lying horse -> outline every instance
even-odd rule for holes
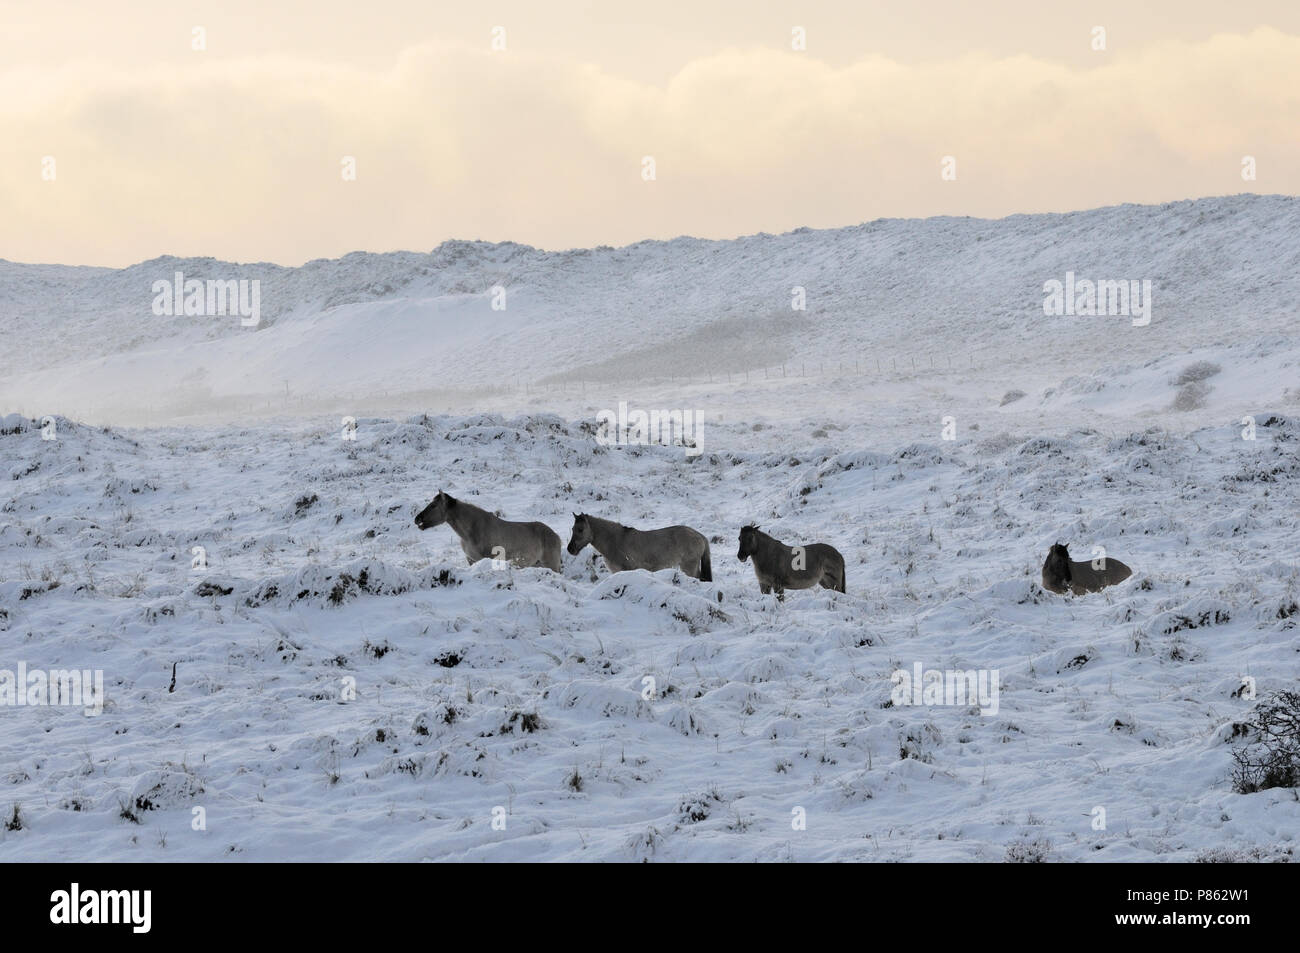
[[[789,547],[759,530],[757,526],[751,525],[741,528],[738,558],[742,562],[751,557],[762,594],[774,592],[783,601],[785,589],[806,589],[819,585],[845,594],[846,590],[845,562],[841,554],[831,546],[824,544],[811,544],[805,547]]]
[[[441,492],[415,518],[415,524],[421,531],[447,522],[461,540],[462,548],[471,565],[481,559],[507,560],[517,567],[541,566],[556,572],[561,571],[560,539],[554,531],[541,522],[513,522],[502,519],[475,506]]]
[[[688,575],[706,582],[712,581],[709,543],[705,536],[683,524],[652,530],[641,530],[585,514],[574,514],[574,526],[567,550],[575,556],[589,543],[601,555],[612,573],[635,569],[644,569],[652,572],[675,566]]]
[[[1064,544],[1056,543],[1050,549],[1042,569],[1042,587],[1054,593],[1063,594],[1069,591],[1076,595],[1099,591],[1105,587],[1119,583],[1131,576],[1132,570],[1119,560],[1103,556],[1098,561],[1098,569],[1089,561],[1072,561]]]

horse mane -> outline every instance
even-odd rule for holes
[[[593,522],[615,527],[621,530],[627,530],[632,528],[617,521],[602,517],[594,516],[590,514],[578,514],[591,523]]]

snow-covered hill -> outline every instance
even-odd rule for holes
[[[1300,200],[1241,196],[1047,216],[876,222],[849,229],[561,252],[456,241],[425,254],[357,254],[296,269],[165,258],[121,270],[0,263],[0,698],[6,669],[103,671],[103,714],[89,718],[72,706],[0,708],[0,859],[881,859],[1293,859],[1300,807],[1290,790],[1233,794],[1231,750],[1251,709],[1244,678],[1262,695],[1300,678]],[[418,532],[411,520],[440,488],[514,519],[541,519],[567,539],[575,509],[646,527],[686,522],[713,540],[712,584],[665,572],[610,575],[591,551],[565,558],[563,574],[466,564],[449,528]],[[846,556],[848,591],[760,597],[751,568],[735,560],[738,527],[753,520],[786,543],[831,542]],[[1151,324],[1119,316],[1045,316],[1043,283],[1077,278],[1151,281]],[[153,281],[259,279],[262,318],[153,316]],[[997,710],[896,705],[891,675],[914,667],[1000,673]],[[1135,570],[1124,584],[1083,598],[1050,595],[1037,585],[1044,553],[1059,538],[1082,560],[1100,546]],[[696,448],[602,445],[594,423],[621,405],[696,414]],[[790,310],[794,287],[806,290],[807,311]],[[343,439],[342,417],[357,417],[356,441]]]
[[[688,239],[552,253],[514,244],[446,242],[431,253],[356,254],[293,268],[165,257],[120,270],[0,263],[0,315],[7,343],[0,355],[0,408],[36,416],[59,413],[94,422],[161,423],[181,418],[220,422],[273,413],[394,411],[400,408],[525,409],[537,385],[616,384],[626,396],[654,378],[721,382],[729,375],[807,375],[849,374],[851,390],[919,380],[938,393],[950,368],[985,382],[994,399],[1015,388],[1036,401],[1067,378],[1098,372],[1120,388],[1142,379],[1146,362],[1208,349],[1233,352],[1229,362],[1256,403],[1286,404],[1295,374],[1251,374],[1246,368],[1267,356],[1294,369],[1300,290],[1300,199],[1244,195],[1147,206],[1124,206],[1058,215],[878,221],[848,228],[710,241]],[[235,317],[155,317],[152,282],[170,281],[178,270],[188,279],[256,279],[261,282],[262,324],[245,329]],[[1068,271],[1093,280],[1150,280],[1153,320],[1139,328],[1123,317],[1044,316],[1044,282],[1065,280]],[[1056,389],[1051,415],[1073,410],[1060,404],[1069,387]],[[805,289],[806,311],[791,310],[795,287]],[[1162,410],[1169,395],[1144,393]]]

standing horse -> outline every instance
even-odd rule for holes
[[[1042,587],[1054,593],[1063,594],[1069,591],[1076,595],[1094,592],[1123,581],[1133,574],[1127,565],[1116,559],[1105,557],[1099,559],[1100,566],[1096,569],[1089,561],[1072,561],[1064,544],[1056,543],[1050,549],[1042,569]]]
[[[828,544],[811,544],[805,547],[789,547],[759,530],[757,526],[750,525],[741,528],[738,558],[742,562],[751,557],[761,592],[765,594],[775,591],[779,599],[783,600],[785,589],[806,589],[819,585],[845,594],[846,590],[845,562],[841,554]]]
[[[652,530],[641,530],[585,514],[574,514],[574,526],[567,550],[575,556],[589,543],[601,555],[612,573],[635,569],[644,569],[652,572],[675,566],[688,575],[706,582],[712,581],[709,543],[705,536],[683,524]]]
[[[517,567],[541,566],[557,572],[561,570],[560,539],[554,531],[541,522],[513,522],[502,519],[478,507],[441,492],[415,518],[415,524],[421,531],[447,522],[460,539],[462,548],[471,565],[481,559],[507,560]]]

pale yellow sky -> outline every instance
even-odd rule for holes
[[[853,224],[883,216],[1000,215],[1245,192],[1300,193],[1300,2],[1145,2],[925,2],[507,2],[493,3],[341,2],[2,2],[0,11],[0,258],[120,266],[166,253],[294,264],[357,250],[429,249],[448,238],[514,240],[550,249],[689,235],[712,237]],[[355,156],[355,182],[342,176],[344,156]],[[955,180],[942,178],[944,156],[955,158]],[[1242,179],[1245,156],[1254,157],[1257,178]],[[806,33],[806,50],[791,49],[796,26]],[[504,28],[504,50],[492,50],[494,27]],[[1094,50],[1096,26],[1105,29],[1105,50]],[[654,157],[654,180],[643,177],[645,156]],[[205,50],[194,50],[194,28],[202,28]]]

